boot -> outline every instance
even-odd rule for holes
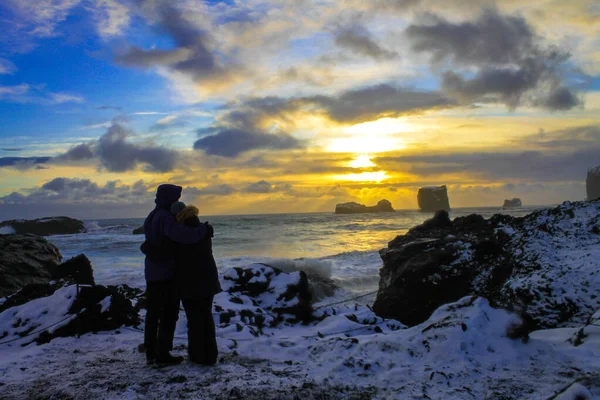
[[[166,352],[162,354],[159,354],[156,358],[156,362],[158,363],[172,365],[176,365],[181,363],[184,361],[184,357],[180,356],[174,356],[169,353],[170,352]]]

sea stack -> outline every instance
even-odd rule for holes
[[[449,212],[450,208],[446,184],[441,186],[427,186],[419,189],[417,198],[420,210],[426,212],[435,212],[439,210],[445,210]]]
[[[515,208],[522,207],[522,203],[521,199],[517,198],[512,198],[514,199],[506,199],[504,200],[503,209],[511,208]]]
[[[0,228],[6,228],[10,233],[25,234],[32,234],[42,236],[73,234],[82,233],[86,231],[83,221],[63,216],[59,216],[57,217],[50,217],[32,220],[9,220],[0,223]]]
[[[337,204],[335,210],[335,214],[344,214],[367,213],[391,212],[395,211],[392,206],[391,202],[385,199],[378,201],[376,206],[367,206],[353,202]]]
[[[595,200],[600,198],[600,165],[596,166],[588,169],[586,182],[587,198],[588,201]]]

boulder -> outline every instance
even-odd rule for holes
[[[26,234],[13,234],[11,235],[0,235],[0,297],[4,297],[17,291],[28,284],[42,283],[44,284],[53,279],[53,273],[60,262],[62,257],[57,247],[50,243],[45,239],[38,236]]]
[[[441,186],[429,186],[420,188],[417,195],[418,205],[421,211],[428,212],[434,212],[440,210],[445,210],[449,212],[450,208],[446,184]]]
[[[600,165],[588,169],[587,174],[586,182],[587,200],[594,200],[600,198]]]
[[[514,208],[522,207],[522,203],[520,199],[518,198],[514,198],[512,199],[506,199],[504,200],[503,209]]]
[[[23,338],[23,344],[34,342],[39,344],[46,343],[57,337],[75,336],[91,332],[116,329],[122,326],[137,326],[141,322],[137,308],[133,305],[132,300],[139,295],[139,290],[132,289],[125,285],[121,286],[104,286],[82,287],[78,295],[74,285],[61,285],[37,284],[28,286],[7,301],[14,303],[0,309],[0,339],[9,340]],[[16,303],[12,301],[13,297],[21,297],[21,301]],[[28,300],[23,294],[29,294]]]
[[[566,203],[553,209],[539,210],[520,218],[499,214],[487,220],[475,214],[450,221],[442,210],[433,218],[390,241],[387,248],[379,251],[384,264],[380,271],[379,291],[372,309],[381,317],[396,319],[407,325],[416,325],[428,319],[433,311],[444,304],[456,301],[465,296],[483,296],[495,306],[518,311],[528,322],[529,329],[575,326],[585,323],[600,305],[598,289],[600,285],[598,238],[600,231],[600,200],[593,202]]]
[[[263,327],[274,327],[281,323],[295,324],[299,322],[309,322],[312,318],[312,311],[310,289],[306,273],[302,271],[285,273],[274,267],[264,264],[253,264],[244,268],[232,268],[223,275],[223,287],[224,291],[216,296],[215,300],[218,305],[214,308],[219,315],[218,323],[224,328],[235,323],[241,327],[245,325],[253,329],[253,334],[259,334]]]
[[[1,222],[0,227],[12,231],[12,233],[27,234],[34,234],[40,236],[58,235],[67,234],[75,234],[85,232],[85,228],[83,222],[79,220],[62,216],[64,217],[51,217],[32,220],[10,220]]]
[[[95,284],[92,265],[90,261],[84,254],[80,254],[57,266],[52,273],[52,278],[57,279],[65,279],[75,283],[89,285],[93,285]]]
[[[144,226],[140,226],[142,227],[139,227],[133,230],[132,233],[133,235],[137,235],[144,234]]]
[[[378,201],[376,206],[367,206],[353,202],[337,204],[335,210],[335,214],[344,214],[367,213],[391,212],[395,211],[392,206],[391,202],[385,199]]]

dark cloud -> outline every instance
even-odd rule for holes
[[[177,46],[173,49],[152,49],[148,50],[133,46],[124,53],[116,56],[116,61],[126,65],[145,68],[157,66],[166,66],[171,69],[189,76],[196,81],[200,81],[212,76],[221,76],[228,73],[219,63],[214,53],[210,48],[209,43],[213,41],[209,33],[190,22],[183,16],[182,11],[170,5],[162,4],[156,10],[157,15],[156,24],[158,31],[168,34]]]
[[[480,101],[502,101],[512,110],[521,104],[541,106],[551,110],[566,110],[581,104],[573,90],[565,86],[563,77],[570,54],[555,48],[544,47],[532,29],[522,17],[500,15],[494,10],[488,9],[477,20],[458,23],[453,23],[434,15],[429,15],[430,23],[409,26],[406,30],[406,35],[412,42],[413,51],[430,53],[432,63],[437,70],[444,70],[449,67],[454,70],[446,70],[442,75],[442,86],[445,92],[465,103]],[[457,72],[462,67],[466,69],[464,73]]]
[[[184,193],[184,197],[196,196],[211,195],[224,196],[229,195],[237,191],[234,187],[228,184],[222,184],[218,185],[210,185],[202,188],[190,187],[185,188]]]
[[[98,107],[98,109],[102,110],[106,110],[121,111],[122,109],[121,107],[115,106],[105,105],[103,105]]]
[[[61,161],[78,161],[90,159],[94,157],[94,153],[93,146],[89,144],[81,144],[72,148],[65,153],[57,157],[56,156],[56,160]]]
[[[216,155],[227,157],[235,157],[244,152],[257,149],[273,149],[277,150],[298,148],[302,147],[301,142],[290,135],[285,133],[271,134],[253,130],[243,130],[235,128],[212,128],[209,132],[215,132],[212,135],[203,137],[194,143],[194,148],[198,150],[204,150],[207,154]]]
[[[143,181],[139,181],[132,185],[118,185],[118,181],[109,181],[103,187],[88,179],[73,179],[61,177],[57,177],[37,188],[27,190],[28,194],[26,195],[16,192],[0,198],[3,203],[11,205],[19,204],[24,205],[68,204],[87,203],[93,204],[110,203],[146,203],[153,199],[152,193],[149,192],[150,187],[146,185]]]
[[[369,31],[361,25],[353,24],[337,30],[335,38],[335,43],[339,46],[347,49],[357,54],[370,57],[376,60],[385,60],[397,57],[397,53],[388,50],[379,45],[374,39]]]
[[[92,159],[98,159],[103,167],[112,172],[123,172],[133,170],[140,164],[145,164],[147,170],[157,172],[166,172],[174,170],[178,157],[178,152],[164,147],[150,144],[138,144],[127,140],[133,133],[128,130],[117,120],[113,120],[112,124],[104,135],[94,142],[77,145],[65,153],[56,157],[55,161],[59,163],[80,161]]]
[[[244,188],[243,191],[249,193],[257,193],[262,194],[278,192],[286,191],[290,191],[292,187],[291,185],[287,183],[276,185],[274,185],[264,180],[262,180],[251,184]]]
[[[430,92],[399,88],[389,84],[381,84],[376,86],[349,90],[335,97],[325,96],[316,96],[299,99],[301,103],[312,103],[322,108],[331,119],[340,122],[357,122],[384,117],[395,117],[441,107],[447,107],[456,103],[439,92]]]
[[[0,149],[1,151],[10,152],[17,152],[25,150],[22,148],[3,148],[1,149]]]
[[[0,160],[0,168],[5,167],[12,167],[22,169],[27,169],[35,167],[36,165],[49,163],[48,162],[53,158],[49,157],[2,157]]]

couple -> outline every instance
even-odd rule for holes
[[[188,322],[188,352],[190,361],[204,365],[215,365],[218,354],[214,321],[212,315],[213,296],[222,291],[212,250],[213,227],[207,222],[202,224],[198,217],[198,209],[193,206],[188,206],[178,201],[181,196],[182,187],[164,183],[157,188],[154,210],[149,214],[144,223],[145,241],[140,248],[145,255],[145,268],[147,307],[144,336],[147,363],[180,364],[184,357],[170,355],[181,300],[184,307]]]

